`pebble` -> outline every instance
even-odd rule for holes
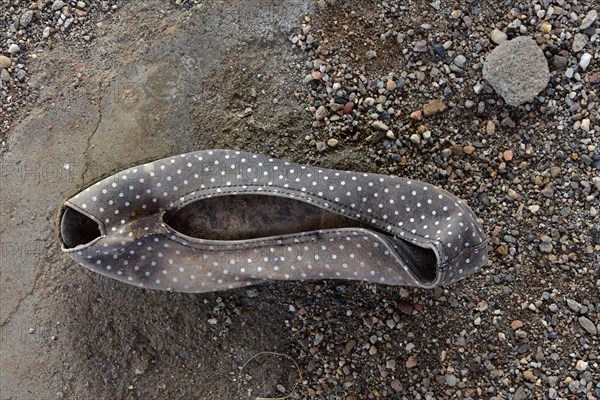
[[[588,40],[587,35],[580,33],[576,33],[578,34],[575,34],[572,47],[572,51],[574,52],[578,52],[584,49],[588,42]]]
[[[51,28],[48,26],[47,25],[44,29],[42,34],[43,38],[47,38],[49,37],[51,32]]]
[[[571,299],[566,299],[566,303],[569,308],[576,313],[579,313],[581,309],[581,304]]]
[[[466,62],[466,58],[463,54],[456,56],[453,62],[454,64],[460,68],[463,68]]]
[[[534,380],[535,378],[535,376],[532,370],[527,370],[523,372],[523,377],[528,380]]]
[[[449,374],[445,376],[446,384],[451,387],[452,387],[456,386],[457,382],[457,379],[455,375]]]
[[[327,143],[328,146],[334,148],[338,145],[339,141],[337,139],[333,138],[332,138],[328,140]]]
[[[515,320],[511,322],[511,327],[513,330],[517,330],[523,327],[524,325],[522,321],[518,320]]]
[[[490,34],[490,37],[493,42],[497,44],[501,44],[507,40],[507,34],[502,31],[498,29],[494,29]]]
[[[403,386],[399,379],[394,379],[390,384],[391,388],[397,392],[401,392],[403,390]]]
[[[534,214],[538,213],[540,209],[540,206],[538,205],[530,205],[528,208],[531,213]]]
[[[427,47],[427,42],[422,40],[418,40],[420,41],[415,42],[414,47],[414,51],[419,52],[427,52],[428,48]]]
[[[590,130],[590,119],[588,118],[584,118],[586,119],[581,120],[580,127],[580,129],[586,132],[589,132]]]
[[[576,369],[581,372],[581,371],[585,371],[588,367],[589,363],[583,360],[578,360],[576,364]]]
[[[0,55],[0,69],[6,69],[10,67],[12,62],[10,58],[3,55]]]
[[[372,50],[370,50],[366,52],[366,58],[370,60],[371,60],[377,57],[377,55],[376,51]]]
[[[397,86],[396,82],[394,80],[389,79],[386,83],[386,88],[388,91],[392,91],[396,90]]]
[[[9,46],[8,51],[11,54],[19,53],[20,49],[19,45],[13,43]]]
[[[511,161],[513,158],[513,154],[512,150],[507,150],[503,152],[503,159],[506,161]]]
[[[12,79],[9,72],[5,69],[1,69],[3,70],[0,70],[0,81],[5,82],[11,82],[12,80]]]
[[[65,4],[64,2],[60,0],[55,0],[51,7],[52,12],[53,11],[57,11],[61,9],[65,6]]]
[[[445,111],[446,107],[445,103],[441,100],[432,100],[424,105],[423,108],[423,113],[425,117],[431,116],[439,113]]]
[[[327,110],[325,106],[321,106],[316,110],[315,115],[315,117],[317,121],[319,121],[325,119],[328,113]]]
[[[474,153],[476,149],[475,147],[471,145],[466,145],[468,146],[464,146],[463,149],[462,149],[465,154],[470,155]]]
[[[595,9],[591,9],[586,15],[583,19],[579,29],[583,30],[589,28],[596,20],[598,16],[598,11]]]
[[[410,141],[415,144],[420,144],[421,142],[421,137],[417,134],[412,134],[410,137]]]
[[[547,34],[551,32],[552,28],[552,24],[551,23],[547,21],[543,21],[540,26],[541,29],[543,33]]]
[[[579,63],[580,68],[585,71],[589,65],[592,59],[592,55],[589,53],[584,53],[581,57]]]
[[[486,134],[491,135],[493,135],[495,132],[496,125],[495,125],[494,121],[490,120],[486,123]]]
[[[422,111],[420,110],[416,110],[418,111],[415,111],[410,114],[410,118],[417,121],[422,119]]]
[[[371,127],[377,130],[387,132],[389,129],[389,127],[384,123],[380,121],[374,121],[371,125]]]
[[[515,107],[534,99],[536,95],[546,87],[550,77],[548,65],[544,53],[533,39],[527,36],[520,36],[514,39],[502,43],[494,49],[486,56],[483,67],[483,76],[500,96],[505,100],[508,105]]]
[[[19,20],[19,24],[23,27],[25,28],[26,27],[32,22],[34,15],[33,11],[31,10],[27,10],[26,12],[22,14],[21,18]]]
[[[322,152],[326,150],[327,148],[327,147],[326,143],[322,141],[317,141],[316,144],[317,151]]]
[[[578,321],[582,328],[592,335],[596,335],[597,333],[597,329],[593,322],[586,317],[582,316],[580,317],[579,317]]]
[[[418,361],[416,357],[412,356],[411,356],[407,359],[406,363],[406,367],[410,369],[411,368],[413,368],[418,365]]]

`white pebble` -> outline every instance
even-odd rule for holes
[[[585,53],[581,56],[579,64],[581,68],[584,72],[589,65],[591,61],[592,57],[592,55],[588,53]]]

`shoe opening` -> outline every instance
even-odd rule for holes
[[[163,220],[173,229],[187,236],[209,240],[242,240],[283,235],[325,229],[352,228],[362,228],[371,230],[383,235],[416,276],[424,283],[434,282],[436,275],[437,258],[433,250],[415,245],[396,236],[392,236],[380,229],[366,222],[353,219],[305,202],[285,197],[253,194],[212,197],[195,201],[181,208],[166,213]]]
[[[72,208],[67,206],[62,213],[60,232],[64,247],[68,249],[89,243],[101,236],[100,228],[97,222],[87,216]]]

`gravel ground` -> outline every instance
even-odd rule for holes
[[[451,287],[426,290],[334,281],[262,285],[252,289],[197,296],[170,295],[175,311],[189,302],[203,308],[196,317],[206,322],[201,332],[185,332],[186,337],[209,339],[222,344],[219,350],[224,356],[238,354],[241,343],[227,341],[233,330],[249,331],[246,340],[261,343],[261,330],[275,331],[281,342],[261,344],[266,352],[222,365],[216,351],[196,375],[159,375],[158,388],[117,396],[125,398],[193,398],[183,388],[188,380],[210,376],[207,388],[215,384],[232,387],[233,398],[277,397],[293,392],[290,398],[331,399],[600,399],[600,149],[600,24],[595,1],[415,1],[319,0],[312,12],[298,14],[298,24],[284,38],[293,58],[286,61],[287,78],[270,89],[295,94],[291,101],[303,108],[307,128],[289,150],[252,142],[251,149],[314,164],[405,176],[434,183],[467,200],[482,221],[491,240],[489,265],[479,274]],[[1,62],[2,134],[7,136],[37,103],[44,86],[31,87],[28,65],[37,48],[50,48],[55,40],[77,51],[94,49],[95,36],[123,6],[120,2],[48,1],[30,2],[16,0],[2,4]],[[107,388],[126,362],[112,351],[96,352],[88,344],[83,354],[102,366],[113,365],[102,377]],[[157,346],[152,335],[140,346],[148,352],[155,352],[161,368],[177,365],[184,349]],[[520,36],[528,36],[542,53],[517,56],[501,47]],[[164,13],[184,20],[203,1],[164,4]],[[223,118],[200,118],[206,129],[221,133]],[[154,379],[153,367],[144,364],[134,379]],[[266,304],[277,304],[277,312],[257,322],[253,320],[261,310],[273,311]],[[234,133],[220,141],[199,140],[203,145],[237,143]],[[484,70],[515,69],[509,77],[485,75]],[[112,335],[128,335],[126,320],[110,329]],[[249,110],[245,103],[224,93],[223,102]],[[148,305],[160,306],[160,295],[147,294]],[[186,342],[177,331],[168,333],[175,344]],[[257,140],[269,141],[269,131],[256,131]],[[79,87],[79,77],[75,74],[66,93]],[[115,283],[105,281],[101,286],[109,296]],[[85,334],[86,324],[76,320],[72,326]],[[256,93],[243,86],[245,98],[256,98]],[[216,377],[207,372],[213,367],[226,374]],[[232,88],[211,86],[209,94]],[[101,297],[87,300],[109,307]],[[262,109],[256,106],[247,112],[258,116]],[[273,107],[277,106],[269,93],[263,93]],[[102,308],[90,312],[99,319]]]

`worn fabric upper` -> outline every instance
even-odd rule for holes
[[[429,184],[391,176],[335,170],[296,164],[256,154],[225,150],[195,151],[124,170],[95,184],[64,203],[98,222],[102,236],[89,244],[63,250],[80,264],[92,270],[119,280],[147,288],[192,292],[214,291],[254,284],[268,280],[309,279],[359,279],[387,284],[431,287],[459,280],[481,268],[487,261],[487,242],[483,231],[474,214],[465,203],[444,190]],[[369,224],[373,229],[357,228],[326,229],[272,237],[233,241],[208,240],[189,237],[172,229],[163,220],[163,213],[209,197],[233,195],[245,193],[294,198]],[[425,282],[409,270],[394,242],[394,237],[433,250],[438,260],[435,280]]]

